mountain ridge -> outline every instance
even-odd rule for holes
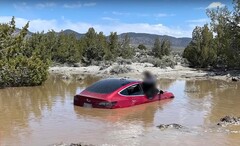
[[[161,39],[165,39],[169,40],[172,46],[172,48],[177,48],[175,49],[182,48],[180,49],[184,48],[190,43],[191,39],[192,38],[186,37],[179,37],[179,38],[167,35],[162,35],[146,33],[145,33],[128,32],[119,34],[118,35],[120,41],[123,40],[125,35],[127,34],[130,38],[130,44],[133,46],[138,46],[139,44],[143,44],[149,47],[152,47],[156,38],[158,37]],[[58,34],[64,33],[65,34],[73,34],[78,38],[84,37],[85,33],[80,33],[76,31],[70,29],[66,29],[59,32],[55,32]],[[32,35],[33,33],[29,31],[28,35]],[[17,29],[18,33],[20,29]],[[108,34],[107,38],[109,36]]]
[[[185,37],[181,37],[179,38],[171,36],[166,35],[162,35],[146,33],[141,33],[129,32],[125,32],[127,33],[122,33],[118,35],[119,39],[122,40],[126,34],[130,37],[130,41],[131,45],[136,46],[140,45],[138,44],[143,44],[147,46],[153,46],[155,40],[158,36],[161,39],[166,39],[170,41],[172,46],[172,47],[177,48],[184,48],[190,43],[191,39],[192,38]],[[79,33],[70,29],[67,29],[62,31],[59,33],[71,34],[71,33],[75,35],[78,38],[80,38],[84,36],[86,34],[80,33]]]

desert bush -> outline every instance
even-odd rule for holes
[[[48,66],[38,58],[34,56],[35,57],[30,58],[22,57],[24,56],[20,56],[18,57],[13,59],[9,59],[7,63],[5,62],[3,65],[3,60],[0,64],[0,69],[1,67],[0,74],[0,86],[6,87],[13,86],[28,86],[41,85],[43,81],[44,81],[47,79],[48,71],[47,73]]]
[[[189,62],[186,58],[182,58],[181,61],[181,65],[185,67],[188,67],[189,66]]]
[[[132,60],[133,63],[140,62],[140,58],[134,56],[131,60]]]
[[[132,60],[130,59],[125,59],[121,57],[117,57],[116,62],[120,65],[132,64]]]
[[[147,47],[143,44],[139,44],[138,47],[138,49],[143,50],[147,50]]]
[[[150,63],[155,64],[155,62],[157,58],[152,57],[148,56],[150,57],[142,58],[141,57],[140,63]]]
[[[41,53],[40,47],[33,46],[28,43],[26,37],[28,30],[28,23],[23,27],[19,34],[14,36],[13,34],[15,30],[15,23],[14,19],[8,24],[0,24],[0,42],[2,42],[0,45],[0,87],[11,86],[29,86],[40,85],[47,79],[49,63],[48,57],[43,56]]]
[[[91,60],[91,63],[89,65],[99,66],[102,62],[100,61]]]
[[[160,68],[164,68],[168,67],[175,68],[173,67],[177,64],[172,56],[163,56],[161,60],[161,64],[160,65],[157,61],[157,66],[162,67]]]
[[[120,74],[127,73],[132,71],[132,68],[129,67],[124,65],[125,66],[120,65],[116,65],[115,67],[114,65],[110,71],[111,74]]]
[[[151,57],[146,58],[142,58],[140,62],[143,63],[150,63],[154,65],[154,67],[158,67],[163,68],[169,67],[174,68],[174,67],[176,64],[176,62],[172,56],[163,56],[162,59]]]

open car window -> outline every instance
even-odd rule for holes
[[[120,94],[125,95],[131,96],[132,95],[143,95],[144,94],[142,88],[140,84],[136,84],[134,85],[133,85],[121,91]]]

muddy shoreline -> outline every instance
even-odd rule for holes
[[[49,68],[49,73],[52,75],[61,75],[63,79],[68,79],[72,77],[74,74],[74,76],[78,76],[79,79],[84,76],[89,75],[97,76],[105,78],[108,77],[124,77],[140,79],[141,77],[142,72],[147,70],[150,71],[158,77],[156,78],[179,79],[185,79],[189,80],[196,79],[213,79],[229,81],[239,81],[240,79],[240,71],[205,71],[203,70],[186,67],[179,65],[177,65],[173,68],[168,67],[164,69],[157,67],[152,67],[154,66],[148,63],[133,63],[129,65],[119,65],[117,64],[106,67],[97,66],[79,67],[61,67],[57,66]]]

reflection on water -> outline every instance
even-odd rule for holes
[[[73,96],[87,86],[100,79],[98,78],[89,76],[82,80],[75,80],[67,81],[61,80],[57,77],[51,77],[43,86],[37,87],[32,87],[10,88],[0,90],[0,145],[48,145],[63,142],[67,143],[76,142],[85,142],[93,144],[138,145],[229,145],[234,145],[238,146],[240,143],[240,126],[233,126],[222,128],[214,126],[222,116],[229,115],[240,116],[240,110],[239,106],[240,102],[240,92],[239,83],[230,83],[222,81],[210,80],[195,80],[191,81],[162,79],[158,82],[161,89],[170,91],[174,93],[176,97],[175,99],[146,104],[128,108],[112,110],[93,109],[89,109],[73,106]],[[172,130],[161,131],[155,127],[160,124],[168,124],[170,123],[177,123],[185,126],[189,128],[187,132]]]

